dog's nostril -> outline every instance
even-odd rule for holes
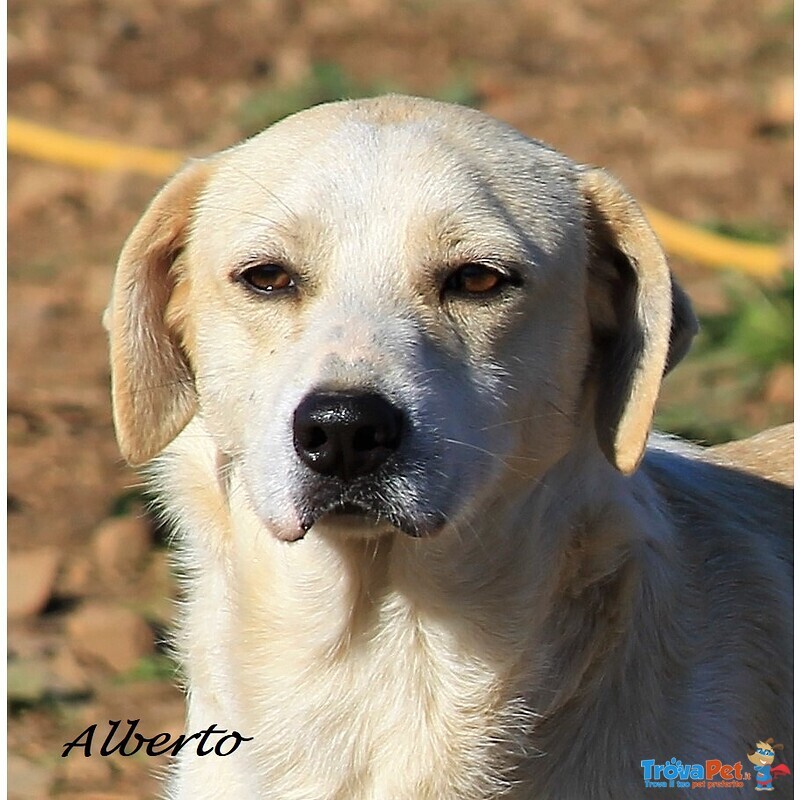
[[[303,446],[309,450],[314,451],[318,450],[326,444],[328,440],[328,437],[323,428],[315,426],[306,431],[302,442]]]
[[[368,425],[357,428],[353,435],[353,449],[359,452],[366,452],[380,448],[396,449],[399,443],[402,427],[402,416],[397,412],[392,415],[387,415],[382,424],[376,425]]]
[[[373,427],[363,427],[356,430],[353,439],[353,448],[357,451],[362,452],[371,450],[384,443],[380,440],[385,438],[380,431]]]

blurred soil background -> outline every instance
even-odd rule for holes
[[[472,104],[584,161],[609,167],[641,199],[684,220],[751,241],[788,242],[792,217],[792,4],[786,0],[577,0],[573,2],[445,0],[225,0],[11,0],[9,4],[9,105],[11,113],[77,133],[137,144],[184,149],[198,156],[226,146],[290,112],[318,101],[396,90]],[[61,756],[63,743],[97,722],[96,751],[111,719],[139,719],[145,735],[183,731],[182,700],[163,644],[176,592],[168,571],[168,537],[147,515],[137,476],[120,462],[112,431],[105,336],[100,323],[120,245],[161,182],[130,174],[96,173],[11,157],[9,169],[9,651],[9,785],[11,798],[150,798],[157,792],[153,770],[164,768],[164,758]],[[666,381],[659,426],[701,441],[718,442],[788,420],[792,412],[792,282],[790,273],[766,283],[672,259],[674,268],[696,304],[705,327],[692,356]]]

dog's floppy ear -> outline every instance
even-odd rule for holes
[[[192,373],[176,335],[164,318],[175,286],[174,264],[185,244],[194,205],[210,174],[210,164],[200,161],[191,163],[175,176],[157,195],[125,243],[118,262],[110,303],[104,321],[109,332],[114,422],[121,452],[129,463],[136,465],[149,460],[164,448],[188,423],[196,409],[196,396]]]
[[[586,167],[579,179],[585,206],[585,222],[589,245],[589,280],[588,303],[595,344],[596,422],[598,441],[608,460],[623,474],[633,473],[642,458],[662,378],[687,352],[698,327],[689,299],[671,276],[664,253],[642,210],[618,182],[602,170]]]

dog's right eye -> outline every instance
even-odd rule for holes
[[[286,269],[278,264],[268,263],[251,266],[241,272],[238,277],[240,281],[252,289],[260,293],[272,293],[295,288],[294,280]]]
[[[444,284],[443,291],[457,296],[476,298],[485,298],[500,294],[507,286],[518,286],[522,283],[519,275],[515,272],[502,271],[493,267],[479,263],[466,263],[457,268],[449,275]]]

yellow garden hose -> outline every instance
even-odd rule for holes
[[[736,240],[701,229],[675,218],[648,205],[642,204],[648,218],[668,253],[714,268],[733,268],[757,277],[767,277],[775,275],[791,266],[786,250],[781,246],[753,243]]]
[[[115,170],[142,173],[157,177],[165,177],[175,172],[187,155],[178,151],[118,144],[104,140],[72,135],[9,115],[7,126],[8,149],[12,153],[50,162],[96,170]],[[770,277],[790,266],[784,247],[738,241],[703,230],[672,217],[652,207],[644,206],[646,213],[666,250],[673,255],[712,267],[729,267],[759,277]]]
[[[87,138],[66,133],[21,119],[9,116],[7,126],[9,152],[49,162],[102,171],[115,170],[142,173],[163,178],[173,173],[186,157],[181,152],[118,144],[101,139]]]

